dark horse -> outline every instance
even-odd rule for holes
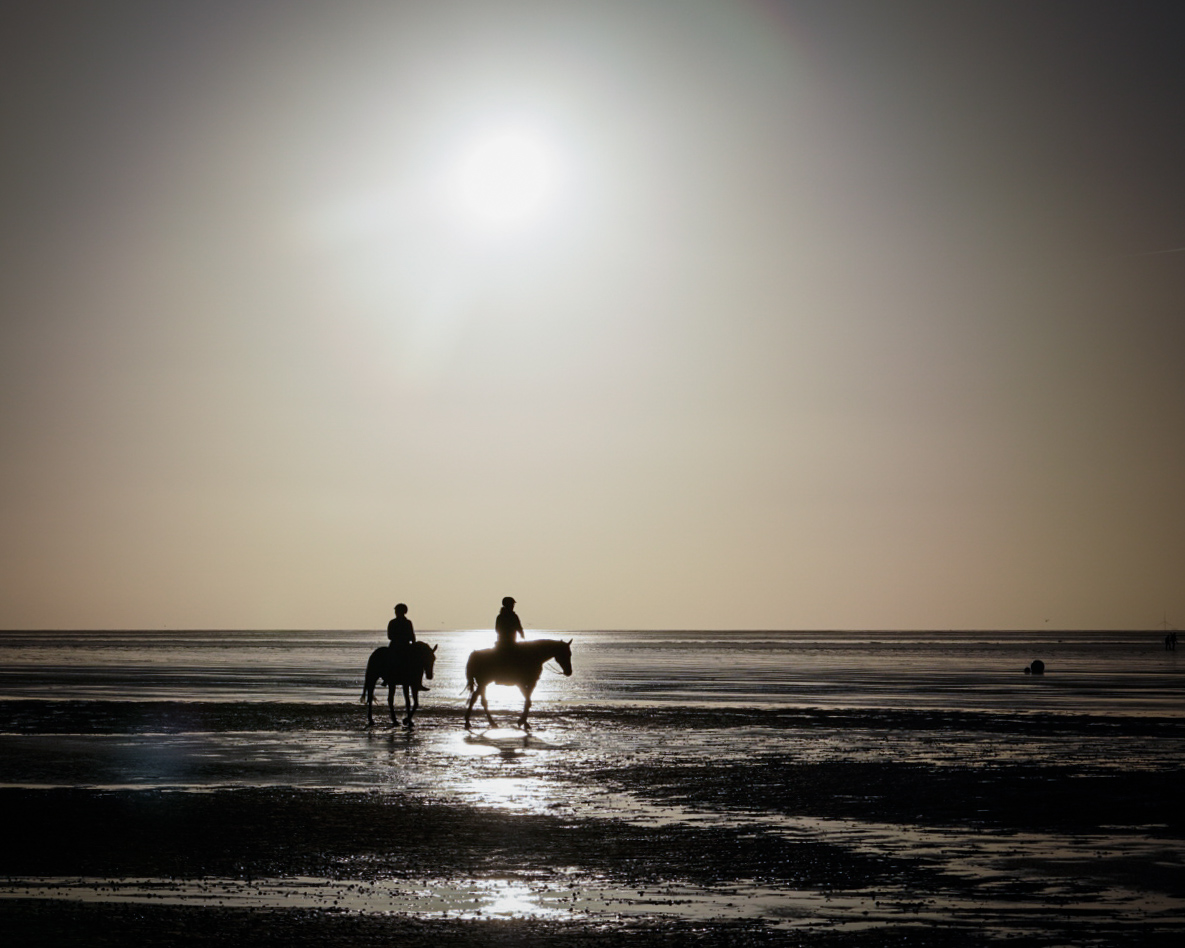
[[[469,730],[471,710],[479,696],[489,724],[492,728],[496,725],[490,713],[486,696],[486,686],[491,683],[518,686],[524,697],[524,708],[516,723],[525,730],[529,728],[527,718],[531,705],[531,694],[539,679],[544,663],[551,659],[558,661],[565,676],[570,676],[572,672],[570,640],[540,639],[493,649],[478,650],[471,653],[466,666],[467,689],[471,692],[466,710],[464,727]]]
[[[371,654],[367,664],[361,700],[366,702],[367,708],[368,726],[373,725],[372,708],[376,683],[381,678],[388,687],[388,703],[393,724],[398,721],[394,708],[394,694],[397,685],[402,685],[406,708],[406,716],[403,722],[404,726],[412,727],[414,711],[418,709],[418,695],[421,683],[421,674],[428,679],[433,679],[436,646],[429,647],[425,642],[415,642],[404,651],[393,646],[379,647]]]

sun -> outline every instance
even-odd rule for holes
[[[449,190],[452,209],[458,221],[467,229],[487,234],[507,234],[523,230],[545,218],[553,208],[561,186],[562,162],[556,145],[540,130],[522,125],[508,125],[486,130],[474,137],[462,151],[453,168]]]

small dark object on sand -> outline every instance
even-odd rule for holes
[[[1039,660],[1034,660],[1030,666],[1026,666],[1025,671],[1024,669],[1025,674],[1043,675],[1045,671],[1045,665],[1043,661]]]

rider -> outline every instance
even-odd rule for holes
[[[416,642],[416,638],[412,621],[407,618],[408,606],[400,602],[394,607],[395,617],[388,623],[387,634],[390,643],[389,647],[398,659],[405,661],[411,657],[411,646]],[[421,679],[420,690],[426,691],[430,689],[423,684],[421,672]]]
[[[496,649],[500,651],[513,647],[516,643],[516,636],[525,636],[522,624],[514,610],[515,600],[511,597],[504,597],[502,601],[502,607],[495,621],[495,628],[497,636]]]

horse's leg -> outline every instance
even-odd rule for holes
[[[529,725],[527,719],[531,704],[531,698],[533,687],[529,687],[522,685],[520,689],[524,697],[524,706],[523,711],[518,720],[519,726],[525,730],[529,730]]]
[[[394,710],[394,698],[396,685],[393,683],[388,683],[388,703],[391,719],[393,724],[398,723],[398,719],[395,711]]]
[[[470,718],[473,707],[478,697],[479,691],[477,687],[474,687],[469,699],[466,709],[464,721],[464,726],[466,730],[470,730]]]
[[[368,662],[365,674],[362,695],[360,700],[365,702],[367,707],[367,727],[373,726],[372,705],[374,694],[374,690],[377,678],[374,667],[373,658]]]
[[[490,728],[496,727],[496,724],[490,713],[486,693],[486,685],[484,684],[479,688],[482,703]]]
[[[411,693],[411,686],[405,683],[402,687],[405,703],[405,708],[406,716],[403,723],[405,727],[411,727],[413,723]]]

